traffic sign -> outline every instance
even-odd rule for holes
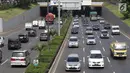
[[[127,7],[127,4],[125,3],[119,3],[118,8],[120,12],[126,11]]]
[[[38,59],[34,59],[33,62],[34,66],[38,66],[39,62],[39,60]]]

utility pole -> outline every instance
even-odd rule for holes
[[[60,0],[58,0],[58,34],[60,37]]]
[[[47,21],[47,25],[48,35],[47,33],[48,37],[48,41],[47,39],[48,45],[48,49],[50,50],[49,44],[50,36],[49,31],[50,33],[49,28],[49,24],[50,26],[49,21]],[[47,15],[49,12],[49,0],[47,0]]]

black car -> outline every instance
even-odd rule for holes
[[[29,40],[29,38],[27,34],[19,34],[18,37],[20,42],[23,43],[27,43]]]
[[[105,23],[104,25],[104,29],[110,29],[111,27],[112,26],[108,23]]]
[[[21,41],[20,43],[19,39],[13,39],[9,38],[8,41],[8,50],[14,50],[22,48],[21,47]]]
[[[32,30],[28,31],[28,36],[31,37],[36,37],[37,34],[35,29],[30,29]]]
[[[79,31],[78,27],[73,27],[71,30],[71,34],[78,34],[78,29]]]
[[[99,30],[100,28],[100,26],[98,24],[94,24],[92,28],[94,29],[92,30]]]
[[[49,36],[48,33],[46,33],[42,32],[41,34],[40,32],[40,39],[39,37],[40,41],[45,41],[49,40]]]
[[[109,32],[107,30],[103,29],[104,30],[101,30],[100,38],[109,38]]]

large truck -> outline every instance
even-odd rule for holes
[[[45,18],[46,23],[51,24],[55,23],[54,22],[55,15],[51,13],[48,13]]]
[[[95,11],[91,11],[90,14],[90,20],[92,21],[96,21],[97,19],[97,12]]]

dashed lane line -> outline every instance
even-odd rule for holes
[[[85,52],[85,48],[83,48],[83,52]]]
[[[113,38],[114,38],[112,35],[110,36]]]
[[[110,64],[110,60],[108,56],[107,59]]]
[[[102,44],[101,41],[100,42],[99,40],[100,44]]]
[[[82,72],[85,73],[85,71]]]
[[[84,45],[84,41],[83,39],[83,43]]]
[[[129,37],[125,34],[122,32],[120,33],[122,34],[127,38],[130,40],[130,37]]]
[[[115,73],[114,70],[113,73]]]
[[[105,49],[106,48],[102,47],[103,51],[105,51]]]
[[[7,58],[2,64],[1,62],[1,65],[5,64],[8,60]]]
[[[83,57],[83,62],[85,65],[85,57]]]

